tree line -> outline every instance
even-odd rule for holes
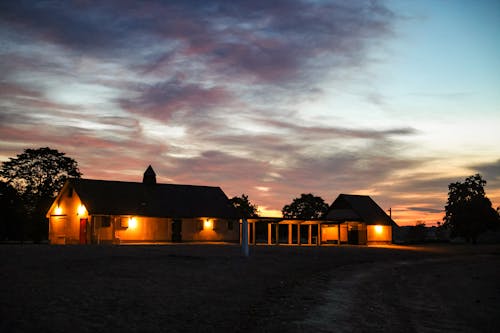
[[[48,222],[45,215],[54,199],[68,177],[78,178],[82,175],[75,160],[56,150],[46,147],[35,149],[25,149],[23,153],[2,163],[0,174],[0,241],[11,240],[32,240],[36,242],[48,238]],[[443,227],[449,229],[452,237],[464,237],[466,241],[475,243],[479,235],[485,231],[500,228],[499,208],[494,209],[491,202],[486,196],[484,188],[487,182],[481,175],[477,174],[466,178],[464,182],[455,182],[448,185],[448,198],[446,206]],[[324,217],[329,207],[321,197],[308,193],[294,199],[282,208],[283,218],[316,219]],[[230,203],[239,211],[241,216],[249,218],[259,217],[258,205],[252,204],[247,194],[230,198]]]

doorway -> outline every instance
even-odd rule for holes
[[[80,220],[80,224],[79,243],[81,244],[87,244],[87,226],[88,220],[87,218],[83,218],[81,219]]]
[[[175,219],[173,220],[172,221],[172,242],[181,242],[182,240],[182,220],[180,219]]]

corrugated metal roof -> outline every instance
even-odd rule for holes
[[[330,207],[326,216],[327,219],[334,219],[362,221],[368,224],[393,225],[397,225],[385,212],[370,196],[358,195],[340,194]]]
[[[136,215],[156,217],[188,218],[197,217],[239,218],[237,211],[233,208],[228,199],[220,187],[186,185],[168,184],[147,184],[135,182],[127,182],[84,179],[69,179],[69,184],[77,193],[90,214],[123,215]]]

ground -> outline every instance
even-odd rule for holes
[[[5,245],[0,245],[0,332],[50,331],[55,332],[134,331],[157,332],[169,331],[238,332],[286,331],[291,332],[354,332],[426,332],[431,331],[500,332],[500,245],[471,245],[395,246],[389,247],[339,246],[317,247],[262,246],[252,247],[250,258],[241,257],[239,247],[235,245],[93,246]]]

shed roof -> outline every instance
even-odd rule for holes
[[[220,187],[186,185],[170,184],[149,184],[134,182],[110,181],[86,179],[69,179],[65,186],[74,189],[90,214],[99,215],[136,215],[156,217],[188,218],[197,217],[239,218],[237,211],[233,208],[225,194]]]
[[[358,195],[340,194],[331,205],[326,215],[326,219],[362,221],[368,224],[376,224],[398,226],[370,196],[362,195]]]

